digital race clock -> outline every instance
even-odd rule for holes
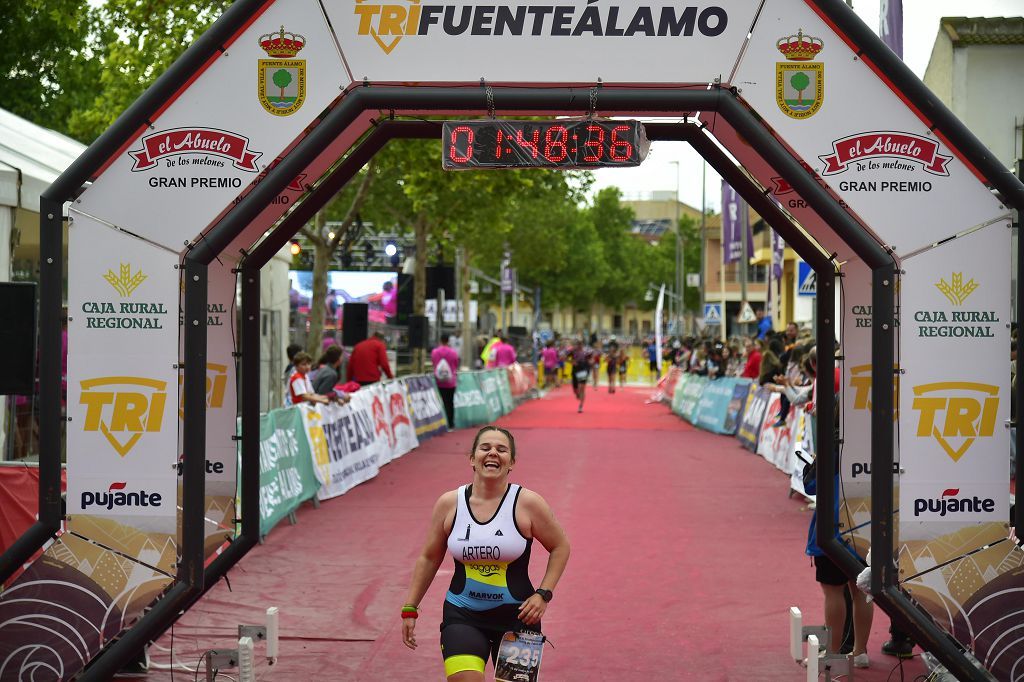
[[[633,120],[563,119],[552,121],[521,121],[499,120],[445,121],[442,127],[442,141],[443,169],[450,170],[489,168],[509,168],[540,167],[560,169],[639,166],[646,156],[649,146],[643,125]]]

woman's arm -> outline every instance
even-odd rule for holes
[[[447,533],[445,529],[447,517],[452,514],[456,504],[456,491],[449,491],[440,497],[435,504],[432,514],[426,542],[420,555],[415,563],[411,581],[405,604],[409,606],[418,607],[444,559],[447,548]],[[414,633],[415,619],[403,619],[403,641],[408,648],[416,649],[416,644]]]
[[[554,591],[568,562],[570,551],[568,538],[546,501],[539,494],[523,489],[520,502],[529,519],[530,532],[545,548],[550,553],[545,573],[538,588]],[[540,595],[534,594],[524,602],[520,608],[519,619],[527,625],[535,624],[540,621],[548,605]]]

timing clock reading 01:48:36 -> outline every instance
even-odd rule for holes
[[[649,146],[642,123],[633,120],[562,119],[553,121],[519,121],[501,120],[445,121],[442,127],[442,165],[445,170],[540,167],[565,169],[638,166],[646,156]]]

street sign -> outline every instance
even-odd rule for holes
[[[685,277],[686,277],[686,286],[689,287],[696,288],[700,287],[700,273],[687,273]]]
[[[798,272],[798,296],[816,296],[817,292],[816,281],[816,274],[808,263],[800,261]]]
[[[513,292],[515,287],[514,283],[515,277],[514,269],[510,267],[506,266],[502,268],[501,275],[501,289],[502,293],[509,293]]]
[[[720,325],[722,321],[722,303],[706,303],[704,306],[704,321],[706,325]]]
[[[756,321],[756,316],[749,302],[744,302],[738,317],[738,322],[743,323],[747,323]]]

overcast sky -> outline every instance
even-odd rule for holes
[[[679,162],[679,196],[682,201],[699,209],[702,201],[702,159],[685,143],[659,142],[652,145],[648,157],[640,167],[631,169],[607,169],[596,171],[595,190],[612,185],[618,186],[626,195],[655,190],[674,191],[677,172],[674,160]],[[940,18],[950,16],[995,17],[995,16],[1024,16],[1024,0],[904,0],[904,60],[916,75],[923,77],[939,27]],[[879,21],[879,0],[853,0],[854,10],[877,33]],[[708,167],[706,185],[706,205],[717,211],[720,204],[720,178]]]

